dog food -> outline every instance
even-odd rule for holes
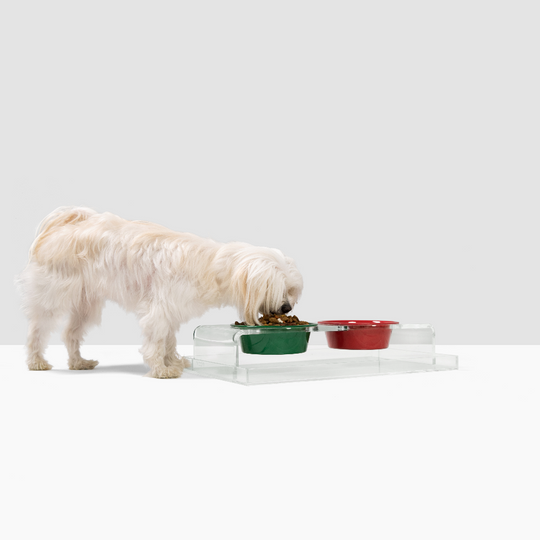
[[[290,326],[307,325],[311,323],[304,321],[300,321],[296,315],[291,316],[274,314],[270,313],[271,314],[265,314],[259,318],[259,325],[264,326]],[[235,322],[235,326],[247,326],[245,322]]]

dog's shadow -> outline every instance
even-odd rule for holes
[[[149,371],[149,367],[142,363],[135,364],[127,364],[105,365],[100,364],[91,370],[70,370],[67,368],[60,369],[56,368],[51,372],[66,375],[77,375],[82,376],[83,374],[87,375],[112,374],[125,374],[137,376],[146,376]],[[190,372],[192,371],[185,369],[181,377],[183,379],[192,379],[203,380],[204,378]]]
[[[99,365],[94,368],[93,372],[98,373],[121,373],[135,375],[145,375],[149,372],[149,367],[142,363],[138,363],[136,364],[129,364],[107,365]]]

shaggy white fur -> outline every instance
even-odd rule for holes
[[[63,335],[68,352],[69,369],[93,369],[98,362],[81,358],[79,348],[88,327],[100,323],[105,300],[111,300],[137,315],[144,335],[144,343],[141,350],[144,360],[151,368],[149,375],[158,378],[175,378],[181,375],[186,361],[176,353],[176,334],[181,324],[200,316],[210,308],[228,305],[237,307],[240,318],[251,324],[256,324],[259,313],[284,313],[291,310],[302,292],[303,280],[293,260],[283,255],[279,250],[235,242],[223,244],[187,233],[175,232],[157,224],[140,221],[128,221],[110,213],[99,214],[87,207],[58,208],[43,220],[30,250],[30,261],[18,280],[22,293],[24,310],[29,320],[27,347],[28,355],[27,362],[30,370],[46,370],[52,367],[44,358],[48,337],[66,314],[68,319]]]

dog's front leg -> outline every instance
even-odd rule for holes
[[[146,364],[152,369],[147,375],[148,376],[156,378],[177,378],[181,376],[183,370],[183,366],[180,366],[175,363],[171,365],[166,365],[166,341],[164,338],[160,339],[152,338],[147,337],[140,351]]]
[[[181,376],[184,366],[177,361],[176,351],[171,351],[171,341],[170,336],[172,331],[164,320],[155,316],[146,316],[141,319],[141,326],[144,336],[144,343],[140,351],[145,362],[151,369],[147,376],[158,378],[177,378]]]
[[[181,373],[185,367],[189,367],[190,363],[188,359],[179,355],[176,349],[177,340],[176,339],[176,333],[173,331],[171,331],[168,336],[166,342],[166,347],[165,364],[168,366],[175,366],[179,368]]]

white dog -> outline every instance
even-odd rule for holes
[[[23,306],[29,321],[27,364],[30,370],[46,370],[52,367],[43,357],[49,336],[63,316],[67,315],[68,321],[63,336],[69,355],[69,369],[93,369],[99,362],[80,358],[80,345],[89,327],[100,323],[102,309],[106,300],[112,300],[138,316],[144,337],[141,354],[151,369],[149,375],[158,378],[175,378],[181,375],[186,361],[176,353],[176,334],[181,324],[200,316],[210,308],[228,305],[236,307],[242,320],[256,325],[259,313],[288,313],[302,293],[303,280],[293,260],[285,256],[278,250],[236,242],[223,244],[187,233],[178,233],[156,224],[140,221],[128,221],[109,213],[100,214],[86,207],[58,208],[43,220],[30,250],[30,261],[19,280],[23,296]]]

